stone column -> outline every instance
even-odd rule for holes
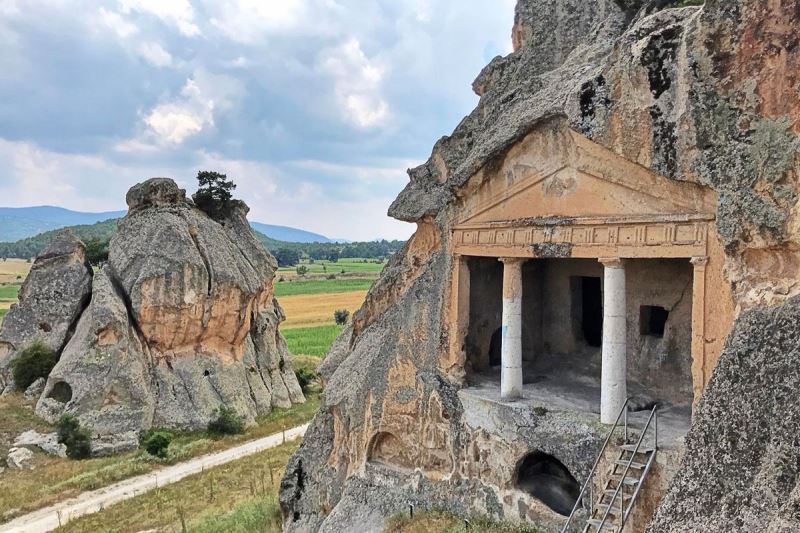
[[[503,278],[502,340],[501,359],[501,400],[512,400],[522,397],[522,265],[525,260],[521,258],[500,258],[504,265]]]
[[[708,262],[708,257],[695,257],[690,260],[693,267],[692,323],[692,343],[691,347],[692,355],[693,403],[693,408],[697,405],[708,377],[705,360],[705,310],[706,288],[706,269]]]
[[[601,258],[600,262],[604,265],[603,317],[601,388],[601,424],[613,424],[622,408],[627,396],[626,380],[627,376],[627,334],[626,311],[626,280],[623,262],[618,258]]]

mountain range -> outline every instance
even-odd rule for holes
[[[124,217],[127,211],[87,212],[74,211],[56,206],[34,206],[32,207],[0,207],[0,242],[14,242],[46,232],[68,226],[93,224],[102,221]],[[314,242],[329,243],[335,241],[325,236],[293,227],[251,222],[251,226],[257,231],[273,239],[286,242],[309,243]]]

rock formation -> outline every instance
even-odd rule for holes
[[[152,427],[204,429],[222,404],[234,409],[249,422],[276,407],[286,407],[305,401],[292,369],[291,357],[277,327],[285,316],[272,293],[276,262],[257,240],[246,221],[247,205],[235,202],[230,216],[215,222],[191,203],[172,180],[156,177],[132,188],[127,195],[129,211],[110,244],[109,261],[92,276],[83,263],[82,246],[77,245],[73,260],[83,268],[86,296],[91,281],[91,302],[76,301],[69,315],[56,308],[53,314],[72,326],[74,333],[64,326],[62,336],[49,344],[60,354],[36,407],[36,413],[52,422],[63,413],[73,413],[94,432],[95,454],[109,453],[136,445],[139,432]],[[46,265],[49,257],[64,247],[55,242],[37,262],[22,294],[20,306],[10,312],[1,337],[18,351],[33,337],[15,324],[39,323],[45,315],[38,307],[21,314],[30,300],[28,293],[36,287],[37,294],[50,294],[54,277],[67,288],[59,290],[65,295],[77,293],[73,279]],[[4,360],[14,359],[13,351]]]
[[[800,291],[798,212],[800,105],[797,72],[800,50],[797,46],[798,1],[764,2],[757,0],[707,0],[704,6],[679,7],[675,1],[613,0],[518,0],[513,37],[515,52],[492,60],[472,85],[481,102],[451,135],[438,140],[427,163],[409,171],[411,181],[388,210],[392,217],[417,224],[417,232],[392,260],[347,329],[335,343],[320,369],[326,381],[326,395],[301,447],[288,463],[280,498],[288,531],[328,531],[379,528],[385,517],[415,504],[514,519],[525,518],[524,510],[511,514],[498,498],[498,487],[514,467],[482,454],[483,428],[501,421],[467,420],[463,394],[464,363],[450,359],[448,346],[456,334],[448,320],[454,262],[449,249],[455,209],[473,191],[469,179],[502,166],[506,153],[535,128],[558,130],[563,124],[629,161],[667,177],[712,187],[718,196],[716,225],[726,254],[726,276],[736,303],[737,324],[703,398],[689,436],[686,460],[650,530],[655,531],[787,531],[800,529],[797,501],[797,418],[787,412],[798,384],[794,318]],[[549,427],[547,415],[517,413],[513,435],[506,438],[509,459],[529,444],[550,454],[571,431],[583,432],[586,449],[561,461],[580,479],[587,474],[603,432],[597,428]]]
[[[74,330],[78,317],[89,302],[92,280],[92,270],[86,259],[84,246],[71,231],[65,230],[56,234],[50,244],[37,258],[19,293],[19,302],[13,306],[7,315],[0,330],[0,390],[11,385],[8,365],[17,353],[34,342],[39,341],[52,351],[60,353]]]

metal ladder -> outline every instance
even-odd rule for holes
[[[589,475],[561,532],[566,532],[578,508],[583,507],[583,499],[587,492],[592,506],[583,533],[609,531],[621,533],[637,499],[642,486],[654,462],[658,448],[658,431],[657,406],[653,407],[636,443],[628,443],[627,409],[629,398],[624,404],[600,451]],[[613,463],[603,490],[595,500],[593,493],[593,483],[598,466],[622,418],[624,431],[624,444],[619,447],[619,456]],[[643,441],[649,430],[654,432],[652,446],[643,446]]]

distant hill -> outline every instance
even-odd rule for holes
[[[309,243],[317,242],[324,243],[328,243],[335,242],[331,239],[319,234],[291,227],[265,224],[257,222],[250,222],[251,226],[257,231],[273,239],[286,242]]]
[[[89,226],[100,222],[123,217],[127,211],[112,211],[95,213],[74,211],[60,207],[50,206],[35,206],[18,208],[0,207],[0,242],[11,243],[36,236],[45,232],[69,226]],[[251,221],[251,225],[257,231],[270,238],[278,241],[302,243],[311,243],[315,242],[330,243],[334,241],[322,235],[291,227],[265,224]]]

